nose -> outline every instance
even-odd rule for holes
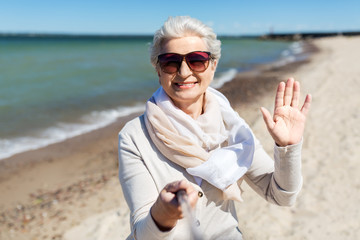
[[[178,74],[180,76],[184,78],[190,76],[188,75],[192,75],[192,71],[191,70],[186,62],[185,57],[184,57],[179,69]]]

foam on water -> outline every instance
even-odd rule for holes
[[[303,43],[301,42],[295,42],[290,45],[288,49],[283,50],[279,59],[273,63],[276,66],[283,66],[287,64],[301,60],[302,60],[307,57],[303,55],[304,50]],[[230,81],[234,79],[234,78],[238,72],[239,71],[235,68],[231,68],[226,71],[216,74],[211,84],[212,87],[217,88],[221,88],[225,83]]]
[[[220,73],[216,76],[214,78],[211,84],[212,87],[215,88],[221,88],[225,83],[230,81],[233,80],[237,73],[238,73],[236,69],[235,68],[231,68],[226,71],[221,73]]]
[[[282,51],[280,59],[274,63],[277,66],[284,66],[290,63],[302,60],[306,58],[307,57],[301,54],[304,52],[304,46],[302,42],[293,42],[289,47],[289,48],[283,51]]]
[[[89,114],[82,117],[79,123],[58,123],[54,126],[46,129],[33,136],[27,136],[8,139],[0,139],[0,159],[4,159],[25,151],[37,149],[47,146],[54,143],[60,142],[65,140],[106,126],[116,121],[120,117],[126,116],[133,113],[144,111],[144,104],[138,105],[131,107],[121,107],[114,109],[99,111],[94,111]]]

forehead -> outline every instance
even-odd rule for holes
[[[166,40],[164,41],[161,47],[161,53],[159,54],[166,53],[171,53],[169,52],[175,53],[184,54],[195,51],[208,51],[208,50],[204,42],[200,37],[194,36],[189,36],[185,37],[177,38]]]

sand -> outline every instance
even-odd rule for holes
[[[360,98],[357,94],[360,89],[360,71],[358,61],[360,50],[360,37],[338,37],[317,39],[310,42],[318,49],[306,62],[291,64],[285,67],[263,69],[239,75],[233,81],[226,84],[221,90],[230,100],[233,106],[249,124],[268,152],[272,154],[273,143],[266,129],[259,111],[260,105],[272,110],[276,83],[291,76],[301,82],[303,93],[311,93],[313,97],[313,104],[308,118],[303,147],[303,171],[304,184],[295,206],[290,208],[275,206],[267,203],[245,185],[244,202],[237,205],[240,229],[243,231],[245,239],[360,239],[360,211],[357,205],[360,201],[360,166],[356,162],[360,155],[360,130],[358,126],[360,115],[356,110],[360,105]],[[129,211],[123,197],[117,175],[117,134],[125,122],[136,115],[122,119],[108,127],[41,149],[20,154],[0,162],[0,239],[65,239],[125,239],[129,232]]]
[[[244,196],[245,203],[239,206],[240,227],[242,226],[249,239],[360,239],[360,212],[358,204],[360,203],[360,179],[359,175],[360,143],[360,114],[358,110],[360,106],[360,98],[358,94],[360,90],[360,69],[358,64],[360,51],[360,37],[349,38],[338,37],[319,39],[314,42],[321,52],[312,57],[311,63],[301,66],[292,75],[301,82],[303,92],[311,93],[313,97],[312,109],[308,117],[303,148],[303,171],[304,184],[295,206],[291,208],[281,208],[265,203],[249,189]],[[264,125],[259,117],[252,127],[268,151],[272,151],[272,143],[266,133]],[[271,103],[267,107],[272,108]]]

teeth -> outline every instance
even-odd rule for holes
[[[177,83],[177,85],[184,86],[189,86],[195,84],[193,83]]]

